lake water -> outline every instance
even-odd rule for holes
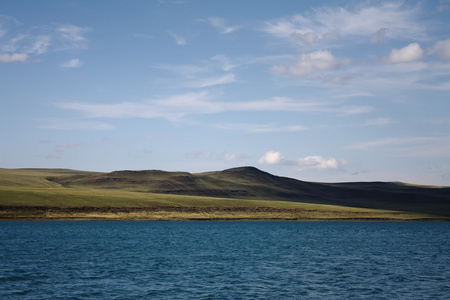
[[[450,299],[450,223],[442,222],[0,222],[0,299]]]

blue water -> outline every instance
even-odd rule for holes
[[[450,223],[437,222],[186,222],[0,222],[0,299],[237,299],[450,299]]]

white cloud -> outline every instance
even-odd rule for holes
[[[229,26],[225,25],[225,22],[223,18],[214,17],[210,17],[210,18],[200,20],[209,24],[213,27],[218,29],[219,30],[221,34],[228,34],[233,32],[241,28],[240,26]]]
[[[0,62],[6,62],[6,63],[19,61],[20,62],[24,62],[28,59],[28,55],[26,54],[18,54],[14,53],[16,54],[0,54]]]
[[[420,40],[427,38],[424,28],[416,19],[420,11],[420,6],[411,7],[405,6],[401,3],[383,3],[379,5],[368,6],[366,5],[359,5],[354,9],[350,9],[346,7],[326,8],[318,8],[302,15],[298,14],[293,16],[267,22],[263,30],[272,35],[281,38],[293,39],[292,33],[304,34],[309,33],[314,33],[325,38],[325,34],[331,33],[335,36],[345,37],[348,36],[373,36],[374,31],[383,28],[388,29],[391,37],[398,38],[404,38]]]
[[[334,170],[340,169],[349,162],[347,162],[347,161],[334,158],[325,158],[321,156],[313,155],[315,156],[307,156],[303,158],[299,158],[297,162],[298,162],[298,171],[313,170]]]
[[[81,66],[82,64],[83,66],[83,62],[78,59],[73,59],[61,65],[62,67],[69,68],[77,68]]]
[[[291,159],[287,158],[279,152],[275,151],[267,151],[257,162],[261,164],[282,165],[294,167],[299,171],[316,170],[322,171],[325,170],[334,170],[343,169],[341,168],[349,162],[341,159],[331,158],[325,158],[321,156],[316,155],[303,157],[296,159]]]
[[[409,62],[417,60],[423,57],[424,51],[423,51],[418,43],[412,43],[401,49],[393,49],[390,54],[382,59],[387,62],[394,63]]]
[[[371,38],[370,41],[372,43],[376,43],[381,40],[381,39],[385,37],[389,30],[386,28],[379,28],[381,29],[377,30]]]
[[[450,39],[446,39],[448,40],[444,40],[436,42],[433,46],[428,49],[428,53],[431,54],[438,54],[439,57],[444,60],[450,60]]]
[[[263,164],[281,164],[285,158],[284,157],[280,152],[274,151],[267,151],[258,161],[258,163]]]
[[[186,45],[187,43],[185,38],[172,32],[168,32],[175,40],[178,45]]]
[[[316,71],[322,71],[335,69],[339,67],[338,60],[328,51],[319,50],[308,54],[301,54],[295,62],[294,62],[287,68],[283,66],[273,66],[272,71],[276,73],[294,75],[292,76],[302,77]]]

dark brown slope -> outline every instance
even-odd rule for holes
[[[156,170],[138,171],[117,171],[112,173],[53,177],[48,179],[68,187],[79,186],[114,189],[122,189],[141,192],[204,196],[247,199],[278,200],[346,206],[417,212],[446,216],[450,216],[450,188],[426,187],[387,182],[341,183],[334,184],[306,182],[289,178],[276,176],[253,167],[241,167],[221,171],[192,174],[185,172],[168,172]]]

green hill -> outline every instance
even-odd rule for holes
[[[117,171],[109,173],[91,172],[57,169],[0,169],[0,205],[5,209],[32,207],[52,207],[57,208],[72,207],[111,207],[117,208],[194,207],[224,207],[245,208],[268,207],[272,209],[297,209],[321,211],[353,211],[387,210],[405,212],[450,218],[450,188],[422,186],[391,182],[319,183],[307,182],[273,175],[253,167],[241,167],[220,171],[191,174],[187,172],[169,172],[157,170],[133,171]]]

